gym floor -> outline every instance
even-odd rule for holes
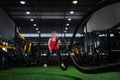
[[[45,68],[41,66],[37,66],[39,67],[28,67],[24,68],[26,67],[22,68],[12,68],[8,70],[6,70],[0,71],[0,80],[119,80],[120,78],[120,72],[110,72],[95,74],[88,74],[82,73],[76,70],[74,67],[70,66],[67,71],[63,71],[57,66],[48,66],[48,68]]]

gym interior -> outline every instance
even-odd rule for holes
[[[120,0],[1,0],[0,3],[0,80],[63,80],[119,80],[120,78]],[[54,51],[52,52],[51,43]],[[52,39],[56,39],[53,42]],[[48,53],[49,57],[47,59]],[[60,46],[58,47],[55,46]],[[46,60],[46,65],[45,63]]]

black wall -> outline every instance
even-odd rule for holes
[[[0,7],[0,36],[4,38],[13,38],[15,34],[15,24],[10,17],[6,14],[4,10]]]

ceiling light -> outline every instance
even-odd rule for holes
[[[73,19],[69,18],[68,21],[71,21]]]
[[[34,19],[30,19],[30,21],[34,21]]]
[[[120,29],[120,27],[117,28]]]
[[[20,1],[20,2],[23,6],[25,3],[25,1]]]
[[[71,24],[66,24],[68,26]]]
[[[37,26],[37,24],[33,24],[33,26]]]
[[[36,30],[39,30],[39,28],[36,28]]]
[[[65,29],[68,30],[67,26]]]
[[[31,13],[27,11],[26,14],[30,14]]]
[[[40,31],[37,32],[40,33]]]
[[[79,2],[77,0],[73,0],[73,4],[77,4]]]
[[[74,11],[70,11],[70,14],[74,14]]]
[[[66,33],[68,31],[63,31]]]

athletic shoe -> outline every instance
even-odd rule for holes
[[[47,68],[47,64],[44,64],[44,67]]]
[[[62,62],[61,67],[65,67],[65,66]]]

